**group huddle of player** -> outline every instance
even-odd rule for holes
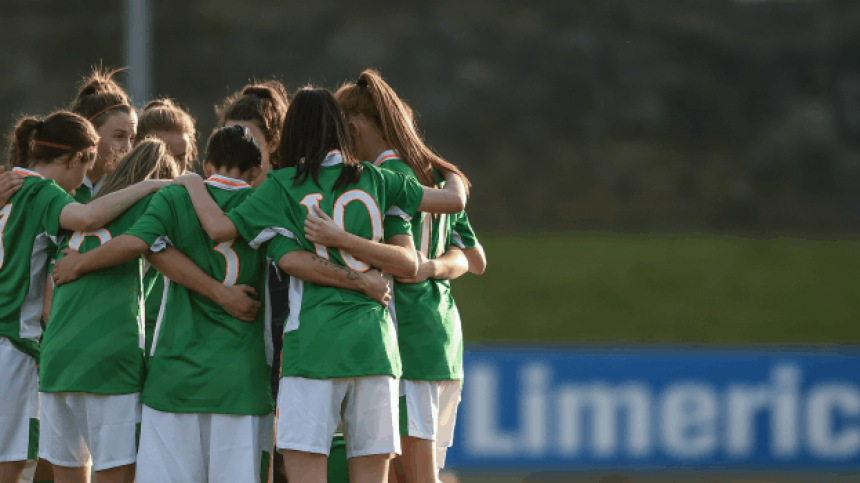
[[[335,91],[305,86],[290,95],[278,81],[252,83],[216,106],[220,121],[198,161],[194,118],[169,99],[152,100],[139,113],[110,71],[95,69],[67,110],[19,120],[11,135],[8,168],[0,178],[0,483],[18,483],[29,459],[49,462],[56,482],[88,482],[90,465],[99,483],[260,482],[279,472],[291,483],[335,481],[368,482],[435,482],[451,445],[462,383],[462,328],[448,281],[469,272],[481,274],[487,261],[464,212],[470,182],[459,169],[430,150],[417,133],[412,110],[376,72],[368,70]]]

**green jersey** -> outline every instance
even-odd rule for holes
[[[107,395],[136,393],[141,391],[143,384],[143,320],[144,316],[142,279],[143,261],[138,258],[123,264],[88,274],[73,282],[55,288],[50,319],[41,345],[40,392],[82,392]],[[102,228],[92,232],[75,232],[61,244],[60,249],[70,248],[86,254],[129,230],[143,214],[152,198],[151,194],[137,203],[123,214]],[[58,261],[65,257],[60,252]]]
[[[38,340],[41,336],[41,319],[48,258],[47,249],[50,241],[59,242],[58,236],[61,230],[60,215],[65,206],[74,202],[73,198],[54,182],[33,171],[15,167],[14,172],[26,176],[23,185],[8,201],[6,205],[0,206],[0,337],[7,337],[16,348],[34,357],[39,358]]]
[[[296,168],[286,168],[273,172],[247,201],[226,215],[232,220],[240,234],[257,246],[274,238],[268,247],[268,255],[277,263],[287,252],[303,249],[359,271],[365,271],[371,268],[344,251],[313,244],[305,238],[304,221],[313,206],[318,206],[347,232],[379,242],[383,235],[383,214],[396,204],[408,215],[416,212],[424,195],[421,186],[399,174],[364,163],[360,181],[334,190],[334,185],[342,170],[342,156],[336,151],[329,154],[321,165],[318,184],[311,178],[298,185],[294,184]],[[302,281],[293,277],[290,281],[290,314],[284,328],[281,375],[320,379],[382,375],[401,376],[401,366],[394,327],[384,307],[361,293]]]
[[[449,280],[428,279],[417,284],[406,284],[394,281],[394,297],[389,303],[389,310],[397,326],[398,338],[403,366],[403,378],[413,380],[449,380],[462,378],[462,363],[463,341],[459,314],[450,291]],[[453,223],[460,215],[447,216],[422,213],[412,219],[409,227],[418,249],[427,259],[435,259],[441,256],[452,243],[451,236]],[[409,166],[400,159],[394,151],[385,151],[374,163],[400,173],[417,181],[417,177]],[[395,217],[386,217],[385,226],[386,237],[404,232],[403,223]],[[437,171],[436,176],[437,184],[443,180]]]
[[[269,385],[272,351],[265,311],[260,311],[255,323],[246,323],[233,317],[216,303],[164,278],[164,287],[148,364],[148,371],[141,399],[147,406],[164,412],[264,415],[273,411],[274,406]],[[168,186],[159,191],[144,214],[127,234],[143,239],[156,252],[169,243],[186,255],[210,276],[228,285],[245,284],[254,287],[259,294],[265,294],[266,261],[262,253],[252,249],[241,238],[216,245],[202,229],[187,191],[182,186]],[[218,176],[206,180],[208,192],[224,211],[234,208],[254,192],[246,182]]]
[[[105,177],[103,177],[99,180],[94,185],[88,177],[85,177],[83,184],[75,190],[74,199],[78,202],[84,204],[89,202],[93,197],[97,195],[104,183]]]

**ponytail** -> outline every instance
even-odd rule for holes
[[[127,154],[121,159],[114,173],[107,178],[102,188],[94,199],[99,198],[150,178],[155,179],[173,179],[179,175],[177,163],[169,153],[166,145],[161,139],[150,137],[141,141]]]
[[[342,85],[335,96],[341,105],[347,117],[359,114],[363,116],[378,130],[384,141],[395,149],[404,161],[415,173],[422,185],[432,187],[437,185],[433,169],[453,171],[463,178],[467,191],[471,184],[463,172],[455,165],[447,161],[427,147],[416,129],[412,110],[374,70],[366,70],[361,73],[357,82]]]
[[[228,121],[247,121],[252,122],[260,129],[268,143],[274,142],[276,145],[280,145],[282,128],[289,105],[287,92],[283,84],[274,80],[246,85],[241,91],[227,98],[220,106],[216,106],[216,112],[219,117],[218,127],[224,127]],[[269,157],[273,168],[283,167],[281,163],[280,150],[276,149]],[[261,149],[268,149],[268,146],[260,146]]]
[[[66,154],[70,154],[69,161],[80,151],[84,151],[95,160],[95,148],[98,143],[99,137],[95,129],[87,120],[76,114],[66,111],[57,111],[43,120],[30,116],[24,117],[17,123],[10,136],[9,164],[13,167],[29,168],[37,164],[46,163]]]
[[[77,96],[70,106],[69,110],[82,116],[94,124],[98,128],[104,124],[112,112],[122,112],[130,114],[134,111],[130,97],[112,77],[123,69],[107,69],[100,67],[93,67],[93,72],[83,80],[81,87]]]

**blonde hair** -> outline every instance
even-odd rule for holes
[[[108,177],[95,199],[120,190],[147,179],[173,179],[178,176],[179,172],[176,161],[169,153],[166,144],[158,138],[148,137],[143,140],[121,159],[114,173]]]

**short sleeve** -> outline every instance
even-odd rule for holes
[[[394,205],[404,212],[407,216],[412,217],[417,213],[423,197],[423,188],[416,180],[407,178],[402,174],[385,169],[380,169],[385,183],[385,203],[386,201],[385,212]]]
[[[42,223],[42,228],[51,236],[58,236],[61,229],[60,219],[63,208],[76,201],[66,191],[60,188],[55,182],[51,181],[44,184],[38,192],[36,199],[37,204],[35,212],[43,214]]]
[[[283,205],[285,200],[283,190],[278,182],[270,176],[244,201],[226,215],[233,223],[241,237],[248,241],[250,246],[255,249],[279,235],[294,239],[293,228],[286,214],[287,207]]]
[[[465,249],[474,248],[479,244],[475,233],[470,224],[467,216],[465,212],[459,212],[452,220],[452,227],[450,235],[452,244]]]
[[[412,227],[410,222],[401,216],[389,214],[386,214],[383,221],[384,239],[385,240],[397,235],[407,235],[412,236]]]
[[[267,245],[267,257],[272,259],[276,265],[284,255],[294,251],[298,251],[302,250],[302,246],[294,239],[281,236],[276,236],[270,240]]]
[[[169,200],[167,190],[160,190],[152,199],[144,213],[125,234],[134,236],[146,242],[148,246],[153,246],[160,237],[164,236],[171,237],[175,233],[176,223],[176,219]]]

